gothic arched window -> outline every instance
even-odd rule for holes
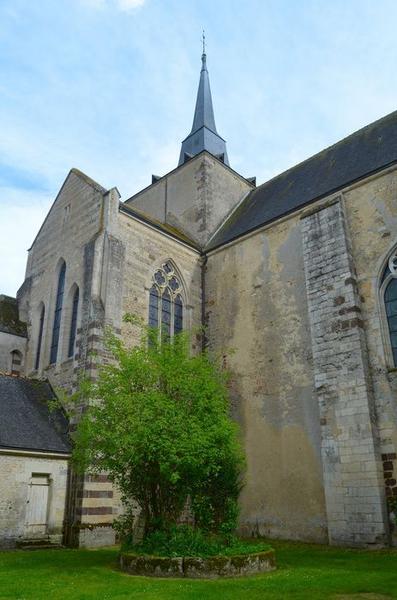
[[[397,367],[397,278],[392,277],[386,287],[384,297],[386,313],[390,337],[391,347],[394,362],[394,366]]]
[[[183,327],[183,304],[180,281],[171,262],[166,262],[162,267],[155,272],[153,279],[153,284],[149,294],[149,326],[154,327],[159,327],[161,333],[161,337],[169,337],[182,331]]]
[[[79,288],[77,287],[73,295],[72,308],[71,321],[69,338],[68,351],[68,357],[73,357],[76,336],[77,326],[77,322],[79,299]]]
[[[65,280],[66,270],[66,266],[65,262],[63,262],[59,272],[58,281],[56,301],[54,316],[54,321],[53,325],[52,338],[50,352],[50,364],[56,363],[58,351],[59,338],[61,321],[63,300]]]
[[[44,324],[45,312],[45,308],[43,304],[40,313],[40,317],[38,334],[37,345],[35,363],[35,369],[38,370],[39,368],[41,351],[43,332]]]
[[[382,274],[380,285],[380,298],[384,308],[383,313],[388,325],[383,328],[385,336],[385,342],[386,352],[389,358],[388,360],[389,366],[397,367],[397,251],[395,250],[390,256]]]

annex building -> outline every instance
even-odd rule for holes
[[[20,425],[0,430],[0,473],[5,460],[9,477],[7,503],[0,500],[0,535],[14,541],[31,536],[34,528],[29,502],[32,484],[50,487],[42,492],[39,535],[59,534],[59,503],[63,503],[62,528],[65,542],[89,546],[107,544],[115,538],[110,523],[121,509],[118,495],[105,475],[64,478],[70,444],[45,412],[36,407],[41,398],[29,390],[36,384],[73,391],[80,373],[94,378],[103,356],[103,327],[110,324],[123,339],[133,342],[138,332],[121,318],[129,311],[173,333],[205,324],[207,336],[194,339],[195,351],[205,346],[222,351],[233,376],[230,388],[232,414],[241,427],[247,460],[246,484],[241,496],[240,532],[345,545],[388,545],[393,537],[388,499],[397,495],[397,111],[379,120],[261,185],[238,174],[229,163],[225,142],[216,129],[206,61],[204,53],[192,130],[183,142],[176,168],[123,202],[116,187],[108,190],[76,169],[71,169],[30,249],[25,278],[15,299],[0,298],[0,403],[13,402],[7,418]],[[46,432],[41,443],[22,422],[34,415]],[[24,460],[23,477],[15,464]]]

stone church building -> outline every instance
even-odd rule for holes
[[[25,326],[15,349],[9,333],[4,358],[9,366],[14,349],[24,378],[48,380],[54,389],[74,390],[79,372],[95,378],[101,358],[104,325],[110,325],[129,343],[137,334],[132,325],[122,322],[123,313],[131,312],[173,333],[205,324],[205,339],[193,338],[196,351],[203,346],[222,351],[233,374],[231,385],[231,410],[241,429],[247,459],[246,484],[241,495],[240,529],[241,533],[351,545],[388,545],[393,536],[388,498],[397,498],[397,111],[378,120],[260,186],[236,172],[229,163],[225,142],[216,129],[207,68],[204,53],[192,130],[183,142],[177,167],[123,202],[116,187],[108,190],[76,169],[71,169],[29,251],[25,279],[17,295],[18,319]],[[65,503],[64,541],[89,546],[109,543],[114,539],[111,522],[120,509],[118,497],[105,475],[78,477],[70,473]]]

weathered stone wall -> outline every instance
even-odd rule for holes
[[[184,323],[185,328],[197,329],[201,323],[201,261],[199,253],[193,249],[175,240],[136,220],[124,213],[120,213],[119,220],[119,234],[125,247],[124,284],[122,295],[122,313],[132,313],[142,318],[144,322],[148,322],[149,291],[153,283],[153,277],[156,270],[168,260],[172,261],[183,287],[182,294],[184,305]],[[129,343],[137,342],[139,333],[136,328],[122,322],[121,331],[123,339]],[[193,345],[199,347],[199,343],[194,336]]]
[[[351,237],[351,249],[355,265],[358,290],[361,300],[361,317],[365,327],[371,377],[372,381],[384,472],[385,485],[387,495],[397,497],[397,371],[392,362],[389,351],[389,335],[383,303],[383,289],[381,283],[381,277],[390,255],[397,245],[397,170],[393,168],[388,171],[360,183],[345,192],[344,196],[346,217]]]
[[[126,203],[137,208],[159,221],[179,229],[203,246],[223,221],[229,213],[252,188],[251,184],[231,169],[206,152],[202,152],[177,169],[171,172],[156,183],[138,194]]]
[[[25,282],[19,294],[20,317],[28,324],[28,339],[26,363],[26,374],[34,374],[41,306],[45,306],[45,316],[39,368],[37,374],[46,376],[57,385],[70,387],[73,362],[67,356],[72,304],[72,290],[74,285],[79,286],[81,299],[84,293],[85,266],[84,262],[85,248],[89,241],[96,236],[101,228],[103,219],[102,208],[104,190],[77,171],[72,170],[61,189],[29,252]],[[56,365],[49,367],[51,341],[56,297],[59,266],[61,258],[66,262],[66,274],[60,338]],[[81,322],[81,300],[78,328]]]
[[[208,256],[206,279],[206,313],[210,346],[225,353],[225,362],[234,374],[231,389],[234,415],[241,425],[247,461],[246,484],[241,497],[241,531],[245,533],[322,541],[327,539],[327,529],[320,448],[320,421],[318,403],[313,389],[312,358],[300,226],[298,218],[292,218]]]
[[[0,372],[11,373],[12,361],[11,353],[15,350],[19,351],[22,356],[21,373],[23,373],[27,342],[26,338],[3,332],[0,332]]]
[[[51,541],[59,543],[62,541],[63,524],[66,492],[68,464],[66,459],[56,459],[27,456],[9,455],[0,453],[0,479],[1,483],[0,506],[0,545],[6,547],[13,547],[19,541],[29,535],[26,524],[26,512],[30,481],[33,473],[47,474],[50,478],[48,524],[48,535]]]
[[[117,215],[119,199],[116,189],[108,192],[80,172],[72,169],[61,189],[30,251],[25,281],[19,293],[20,317],[27,321],[29,337],[26,370],[30,375],[47,377],[55,388],[63,387],[67,392],[74,391],[79,373],[92,378],[96,376],[96,360],[91,355],[100,341],[106,320],[106,303],[109,296],[116,293],[115,280],[119,274],[109,257],[112,253],[111,227],[112,215]],[[96,545],[101,536],[89,527],[106,526],[100,532],[106,532],[103,543],[109,543],[109,531],[113,516],[113,490],[106,477],[97,484],[89,479],[73,474],[67,500],[67,543],[79,543],[80,526],[84,527],[84,543],[88,544],[90,535]],[[66,274],[57,362],[50,366],[50,351],[60,260],[66,262]],[[79,304],[76,341],[74,355],[69,359],[68,352],[73,295],[76,285],[79,289]],[[43,304],[45,308],[45,317],[39,369],[35,369],[40,313]],[[108,313],[113,311],[115,321],[120,318],[120,310],[115,310],[114,303],[109,309]]]
[[[241,422],[247,456],[247,484],[241,498],[241,529],[279,536],[322,540],[328,535],[332,542],[354,544],[386,543],[388,526],[384,493],[397,496],[396,459],[397,403],[397,369],[391,364],[380,279],[388,258],[397,245],[397,176],[394,168],[345,189],[341,195],[346,217],[338,220],[329,206],[333,199],[326,199],[209,255],[206,280],[206,309],[210,346],[224,349],[225,359],[235,374],[232,389],[234,415]],[[325,216],[319,231],[314,212],[322,209]],[[326,340],[317,337],[317,328],[328,336]],[[303,255],[308,275],[305,281]],[[301,227],[306,248],[302,247]],[[344,293],[335,293],[342,285]]]
[[[361,301],[359,296],[349,237],[341,198],[337,198],[330,206],[320,207],[303,214],[301,223],[302,227],[303,249],[314,364],[314,381],[320,408],[321,442],[329,538],[332,544],[387,544],[388,532],[378,438],[364,327],[361,317]]]

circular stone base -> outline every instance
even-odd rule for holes
[[[276,568],[274,550],[267,551],[250,554],[231,556],[217,556],[205,558],[191,557],[159,557],[125,553],[120,553],[120,565],[122,570],[133,575],[164,577],[211,578],[244,576],[271,571]]]

